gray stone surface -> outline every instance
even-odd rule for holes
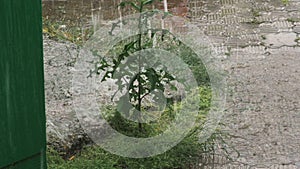
[[[72,43],[66,42],[59,42],[51,40],[44,36],[44,61],[45,91],[47,122],[47,142],[58,150],[65,153],[72,151],[80,150],[83,145],[91,142],[82,129],[80,124],[77,119],[76,114],[73,108],[72,93],[71,89],[72,75],[72,71],[75,62],[78,55],[78,47]]]
[[[300,1],[290,1],[288,5],[284,5],[279,1],[260,1],[256,0],[244,1],[216,1],[205,2],[201,8],[210,14],[202,16],[192,16],[197,13],[195,7],[191,14],[192,20],[207,32],[207,35],[213,40],[217,50],[223,61],[224,66],[229,73],[228,82],[231,92],[227,101],[227,114],[222,123],[226,125],[222,130],[232,136],[227,141],[229,147],[233,147],[237,150],[230,153],[231,160],[228,160],[221,149],[217,150],[213,160],[209,166],[203,168],[249,168],[294,169],[299,168],[300,154],[300,92],[299,88],[300,80],[300,74],[299,70],[300,64],[300,52],[299,43],[294,41],[298,36]],[[225,8],[235,9],[222,16],[217,14]],[[230,19],[229,15],[240,16],[236,19]],[[239,152],[241,156],[237,157],[236,151]],[[229,46],[231,49],[229,53],[227,49]],[[216,4],[212,7],[208,4]],[[210,16],[210,20],[205,16]]]
[[[295,41],[297,37],[297,34],[292,32],[288,33],[268,34],[266,36],[266,40],[263,41],[265,44],[271,48],[276,48],[284,46],[293,46],[297,45],[297,42]]]
[[[300,92],[299,88],[300,78],[299,66],[300,66],[299,48],[283,48],[270,50],[270,54],[264,58],[255,58],[241,59],[245,55],[239,52],[238,56],[233,55],[227,61],[232,71],[228,82],[233,89],[233,94],[228,103],[229,110],[227,116],[224,120],[226,126],[223,130],[228,132],[232,137],[229,141],[241,155],[238,159],[237,157],[232,164],[236,163],[237,168],[241,164],[258,168],[261,166],[264,168],[295,168],[296,162],[300,161]]]

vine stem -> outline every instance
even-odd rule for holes
[[[138,77],[138,110],[140,114],[138,118],[139,118],[138,127],[140,131],[144,130],[141,122],[141,112],[142,96],[142,92],[141,75],[141,57],[142,56],[138,55],[138,65],[139,63],[138,70],[139,68]],[[139,14],[140,12],[139,21],[139,30],[138,47],[138,51],[141,51],[142,49],[142,17],[143,7],[143,3],[141,0],[140,5],[140,9]]]

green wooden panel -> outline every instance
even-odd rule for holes
[[[4,169],[41,169],[39,168],[43,169],[47,166],[43,166],[47,163],[41,161],[43,161],[46,160],[42,158],[46,157],[40,153],[22,160],[15,163],[13,163],[8,166],[4,167]]]
[[[26,169],[45,168],[45,145],[46,141],[45,130],[44,86],[43,73],[42,33],[41,8],[41,0],[0,0],[0,168],[19,168]]]

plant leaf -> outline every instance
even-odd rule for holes
[[[154,0],[145,0],[147,1],[143,1],[143,5],[145,5],[153,3]]]
[[[125,2],[121,2],[118,6],[122,7],[123,8],[127,5],[129,5],[135,9],[135,10],[140,11],[140,7],[138,7],[135,3],[128,1],[123,1]]]

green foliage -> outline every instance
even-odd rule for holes
[[[57,151],[50,147],[47,147],[47,153],[46,151],[47,155],[47,160],[48,164],[52,165],[54,164],[59,164],[57,165],[62,164],[64,163],[64,161],[60,155]]]
[[[295,23],[296,22],[300,22],[300,18],[287,18],[287,21],[290,22]]]
[[[256,9],[251,8],[253,9],[251,9],[252,14],[254,17],[258,17],[261,16],[260,11]]]
[[[136,127],[135,123],[122,117],[122,115],[118,112],[116,107],[108,105],[100,111],[106,113],[102,113],[103,117],[109,122],[110,126],[119,132],[125,135],[133,137],[151,137],[160,134],[168,128],[173,121],[178,112],[182,109],[182,103],[178,102],[171,105],[165,109],[160,115],[158,111],[150,112],[154,116],[155,116],[157,120],[149,123],[144,124],[144,132],[140,132]],[[193,127],[197,129],[205,122],[207,113],[210,109],[211,103],[211,91],[210,87],[206,86],[200,86],[198,90],[199,92],[199,99],[200,97],[199,106],[200,107],[197,118],[197,125]],[[152,107],[150,106],[145,109],[151,109]]]
[[[118,91],[128,90],[118,101],[118,109],[123,111],[125,114],[129,114],[133,106],[137,111],[141,111],[142,107],[142,102],[145,97],[151,94],[154,98],[158,102],[160,93],[165,91],[165,86],[170,85],[172,89],[176,90],[176,87],[171,82],[175,80],[174,75],[170,74],[167,69],[162,63],[158,62],[155,63],[155,68],[149,67],[142,62],[143,59],[140,53],[136,58],[128,58],[133,53],[137,53],[152,46],[153,44],[154,33],[152,34],[151,38],[148,38],[146,33],[143,32],[143,26],[147,24],[147,19],[156,13],[153,11],[142,13],[146,5],[152,4],[155,0],[140,0],[138,1],[124,1],[119,4],[119,6],[124,7],[128,5],[140,13],[138,23],[139,35],[128,40],[124,40],[120,43],[125,46],[121,50],[121,51],[109,59],[105,57],[100,58],[99,66],[93,72],[99,73],[99,71],[104,71],[105,73],[101,81],[105,81],[108,79],[115,79],[118,86]],[[151,28],[147,28],[146,32],[153,31],[151,32],[162,32],[162,34],[165,34],[165,30],[152,30]],[[120,21],[112,25],[111,34],[120,23]],[[141,120],[142,117],[138,117],[139,123],[139,129],[143,131]],[[126,21],[122,21],[122,24],[126,24]],[[137,73],[132,69],[138,69]],[[94,51],[93,53],[98,53]]]
[[[169,169],[187,169],[193,166],[198,166],[202,157],[203,157],[205,153],[212,152],[214,148],[214,141],[218,135],[213,135],[207,142],[200,144],[198,141],[198,133],[195,131],[190,133],[190,135],[180,142],[180,143],[170,150],[162,154],[152,157],[147,158],[135,159],[117,156],[105,151],[98,146],[95,145],[84,148],[81,153],[73,157],[69,160],[65,161],[59,156],[57,152],[48,148],[47,156],[48,164],[48,168],[55,169],[92,169],[96,168],[109,169]]]
[[[48,168],[55,169],[92,169],[96,168],[103,169],[186,169],[192,166],[197,166],[202,153],[208,149],[212,149],[212,143],[208,148],[207,144],[199,144],[195,133],[189,137],[185,139],[179,144],[175,147],[168,151],[162,154],[152,157],[148,158],[134,159],[122,157],[108,153],[99,147],[95,146],[85,147],[82,151],[80,155],[76,156],[71,160],[66,161],[62,161],[59,156],[54,151],[48,152]]]
[[[146,24],[148,17],[153,15],[155,11],[149,11],[140,15],[139,19],[140,33],[139,35],[125,39],[115,45],[108,55],[104,57],[99,56],[100,60],[97,64],[96,69],[91,71],[91,73],[97,72],[95,73],[106,72],[102,78],[102,82],[108,79],[115,79],[118,86],[118,91],[122,91],[127,90],[125,94],[118,100],[118,108],[127,114],[129,113],[131,107],[133,107],[137,110],[141,111],[143,99],[150,94],[154,97],[154,101],[159,100],[158,96],[161,90],[164,93],[166,85],[171,86],[172,91],[178,89],[171,83],[176,81],[180,83],[183,82],[183,79],[179,79],[169,72],[167,67],[158,61],[154,63],[154,68],[148,67],[143,61],[144,57],[138,54],[138,58],[130,58],[133,53],[137,53],[146,49],[153,49],[157,48],[165,50],[175,54],[181,58],[188,65],[197,81],[198,85],[209,85],[209,77],[206,71],[206,69],[201,60],[191,49],[186,46],[172,34],[168,30],[147,28],[146,33],[141,30],[142,24]],[[129,5],[141,12],[144,6],[154,1],[140,1],[139,5],[133,2],[124,1],[119,5],[123,7]],[[111,34],[120,23],[118,22],[112,26]],[[154,47],[154,40],[158,45],[160,47]],[[92,52],[97,56],[97,50]],[[152,33],[150,38],[148,32],[150,31]],[[138,69],[138,72],[132,71]]]
[[[218,136],[218,134],[213,134],[205,143],[199,143],[198,137],[201,127],[210,108],[211,98],[211,89],[206,86],[199,87],[200,100],[200,105],[201,109],[198,114],[197,121],[199,122],[180,143],[165,153],[152,157],[147,158],[135,159],[117,156],[105,151],[100,147],[95,145],[86,147],[78,154],[66,161],[62,160],[58,153],[52,149],[48,147],[47,155],[49,168],[54,169],[67,169],[71,168],[77,169],[81,168],[86,169],[100,168],[107,169],[187,169],[193,166],[199,165],[199,162],[205,153],[213,152],[214,148],[214,143]],[[142,134],[137,127],[132,121],[127,121],[118,114],[112,106],[107,106],[105,117],[112,127],[116,129],[120,132],[128,136],[143,137],[147,137],[157,135],[164,131],[172,121],[176,112],[171,109],[167,109],[160,119],[160,121],[144,126],[145,131]],[[174,107],[181,107],[175,104]]]
[[[191,49],[180,41],[176,39],[173,39],[173,44],[175,43],[177,45],[172,45],[172,42],[170,46],[167,46],[167,44],[161,45],[160,44],[160,48],[161,48],[175,54],[180,57],[180,59],[187,64],[193,75],[196,81],[199,86],[202,85],[209,86],[210,84],[210,79],[205,66],[202,61],[196,53]],[[171,38],[170,36],[169,40]]]
[[[289,0],[281,0],[284,5],[287,5],[289,2]]]

